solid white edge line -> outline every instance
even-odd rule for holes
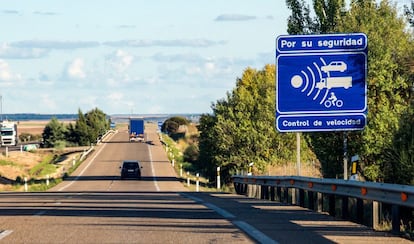
[[[155,170],[153,164],[151,149],[150,145],[147,144],[149,155],[150,163],[151,167],[151,171],[153,179],[154,185],[156,189],[156,191],[158,191],[159,193],[160,189],[157,181],[157,179],[155,175]]]
[[[234,219],[235,217],[234,215],[225,210],[220,208],[213,204],[209,203],[204,203],[204,205],[210,209],[214,210],[216,212],[222,216],[227,219]]]
[[[90,160],[86,167],[81,171],[79,175],[74,178],[74,180],[59,189],[58,190],[58,191],[62,191],[70,186],[76,182],[83,174],[94,161],[96,158],[105,147],[106,145],[105,143],[99,150],[99,151],[95,153],[94,157]],[[114,135],[113,133],[112,136]]]
[[[248,235],[260,243],[273,244],[278,244],[278,242],[273,240],[263,233],[247,223],[243,221],[232,221],[232,223],[240,229],[247,233]]]
[[[5,230],[1,232],[0,233],[0,240],[7,236],[13,232],[12,230]]]
[[[236,220],[232,220],[231,223],[246,233],[252,238],[261,243],[278,244],[278,242],[273,240],[263,233],[255,228],[244,221]],[[216,212],[223,217],[227,219],[233,219],[237,217],[234,215],[221,208],[220,208],[213,204],[205,202],[200,198],[196,197],[183,193],[181,193],[181,195],[207,207],[207,208],[211,209]]]

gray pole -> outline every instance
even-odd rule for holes
[[[300,176],[301,174],[301,163],[300,156],[301,154],[300,149],[301,151],[300,146],[300,134],[298,131],[296,134],[297,153],[297,175]]]
[[[344,175],[344,180],[348,180],[348,169],[347,152],[347,134],[346,130],[343,134],[343,145],[344,149],[343,160],[343,166],[344,168],[343,167]]]

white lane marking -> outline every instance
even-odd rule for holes
[[[0,240],[7,236],[13,232],[12,230],[3,230],[5,231],[1,231],[0,234]]]
[[[160,191],[159,185],[158,184],[157,179],[155,175],[155,170],[153,164],[151,149],[151,147],[147,144],[149,155],[150,163],[151,167],[151,171],[153,179],[154,184],[156,189],[156,191]]]
[[[247,223],[243,221],[232,221],[232,223],[240,229],[247,233],[248,235],[260,243],[274,244],[278,244],[278,242],[273,240],[263,233]]]
[[[242,230],[248,235],[260,243],[278,244],[278,242],[273,240],[263,233],[255,228],[244,221],[236,220],[231,220],[232,224]],[[237,217],[236,216],[217,206],[213,204],[205,202],[203,199],[196,197],[183,193],[179,194],[184,197],[188,198],[196,202],[197,203],[201,204],[212,210],[216,212],[223,217],[227,219],[234,219]]]
[[[204,203],[204,205],[210,209],[214,210],[216,212],[222,216],[227,219],[232,219],[237,218],[234,215],[225,210],[220,208],[213,204],[209,203]]]
[[[227,211],[221,208],[220,208],[213,204],[205,202],[205,201],[197,197],[192,196],[184,193],[181,193],[182,196],[190,199],[205,206],[210,209],[216,212],[223,217],[227,219],[231,219],[235,218],[235,216]]]
[[[89,162],[85,168],[81,171],[79,175],[75,177],[73,181],[72,181],[65,186],[64,186],[57,190],[60,191],[62,191],[70,186],[76,182],[83,174],[94,161],[96,158],[105,147],[108,144],[104,144],[99,150],[100,151],[96,152],[92,159]],[[114,135],[113,133],[112,135]]]

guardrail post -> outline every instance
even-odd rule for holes
[[[323,194],[319,192],[317,192],[317,212],[322,212],[323,210]]]
[[[358,198],[357,199],[357,223],[363,224],[361,223],[363,223],[364,215],[364,204],[362,199]]]
[[[313,191],[309,191],[307,192],[308,196],[308,208],[312,210],[316,210],[314,208],[314,195],[315,195]]]
[[[267,185],[263,185],[259,188],[261,188],[260,191],[260,198],[263,199],[269,200],[269,187]]]
[[[305,191],[303,189],[299,189],[299,197],[298,202],[299,206],[304,207],[305,205]]]
[[[199,173],[197,173],[196,176],[196,192],[199,192]]]
[[[329,201],[329,215],[334,216],[336,215],[335,204],[336,204],[335,202],[336,198],[335,200],[335,196],[334,194],[330,194],[328,195]]]
[[[395,234],[399,234],[400,232],[400,207],[397,205],[392,205],[392,233]]]
[[[289,203],[289,188],[284,188],[283,197],[283,202],[285,203]]]
[[[342,198],[342,219],[346,219],[345,220],[349,219],[348,203],[349,202],[348,197],[344,196]]]
[[[275,201],[275,187],[270,187],[270,199],[271,201]]]
[[[297,203],[297,201],[296,188],[290,188],[291,190],[291,201],[292,205],[296,205]]]
[[[28,186],[27,179],[28,178],[24,177],[24,188],[26,193],[28,190]]]
[[[379,219],[380,214],[379,216],[379,202],[375,201],[373,201],[372,204],[372,209],[373,207],[372,213],[372,217],[373,215],[372,220],[373,221],[372,224],[373,228],[375,231],[378,227],[379,223],[380,220]]]
[[[282,202],[282,191],[281,187],[277,187],[276,189],[278,201],[281,202]]]

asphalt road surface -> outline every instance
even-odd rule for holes
[[[302,208],[225,193],[201,193],[189,192],[183,184],[178,181],[155,131],[156,125],[147,125],[146,130],[146,143],[129,143],[127,131],[120,131],[109,136],[104,141],[72,175],[59,185],[47,192],[31,193],[21,193],[9,192],[0,194],[0,243],[365,243],[404,243],[406,240],[375,232],[366,227],[345,221],[336,220],[329,216],[313,212]],[[120,180],[120,167],[122,160],[139,160],[142,165],[142,180]]]
[[[150,125],[147,129],[146,137],[147,143],[129,143],[127,131],[120,131],[110,135],[80,167],[68,179],[48,192],[40,193],[1,193],[0,198],[0,242],[9,243],[233,243],[253,243],[251,238],[218,213],[184,194],[188,190],[177,179],[155,132],[155,126]],[[142,180],[120,180],[120,167],[122,160],[140,160],[142,168]]]

